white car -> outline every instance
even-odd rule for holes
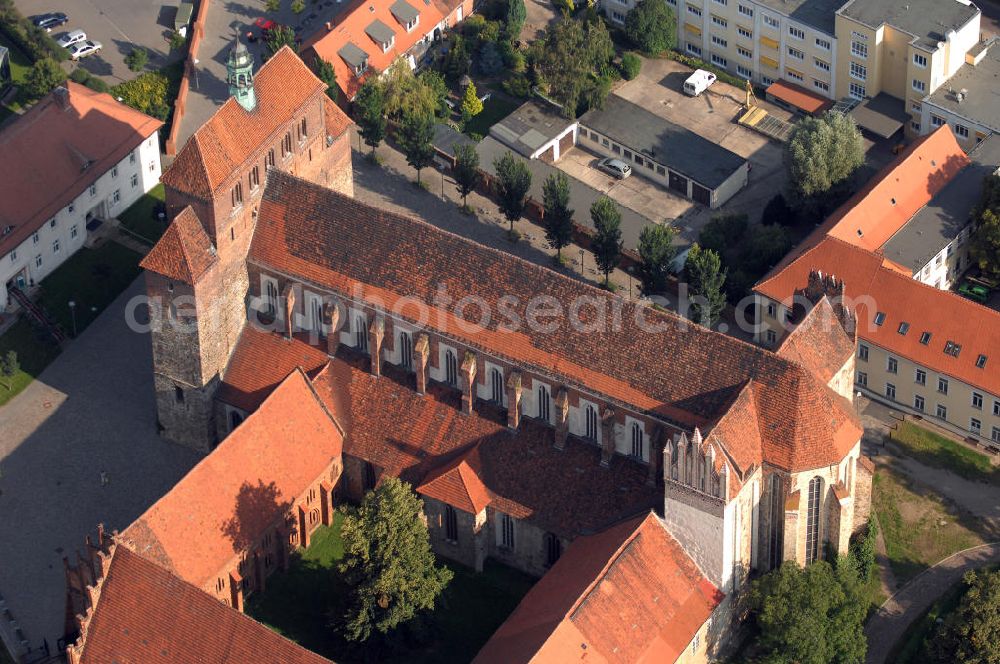
[[[73,45],[86,40],[88,38],[83,30],[74,30],[60,36],[56,41],[57,44],[62,47],[68,49]]]
[[[84,57],[97,53],[99,53],[102,48],[102,44],[99,42],[91,40],[87,40],[74,44],[69,49],[71,60],[78,60]]]
[[[716,80],[716,75],[705,70],[698,69],[684,81],[683,90],[685,94],[695,97],[699,95],[713,84]]]

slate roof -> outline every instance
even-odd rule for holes
[[[292,508],[292,504],[342,451],[342,430],[319,400],[305,374],[295,369],[254,412],[169,491],[120,535],[135,551],[188,582],[203,588],[237,554],[262,537],[265,531]]]
[[[175,217],[155,246],[139,263],[142,268],[181,282],[192,285],[219,261],[216,250],[193,209],[189,205]]]
[[[159,129],[163,123],[117,101],[110,94],[97,92],[67,80],[63,85],[47,95],[20,116],[16,116],[0,132],[0,232],[0,257],[4,257],[88,189],[91,185]]]
[[[764,459],[811,469],[839,460],[853,446],[852,431],[861,434],[853,408],[806,370],[763,349],[689,323],[675,315],[644,308],[637,318],[635,304],[537,265],[446,232],[424,222],[365,205],[346,196],[274,170],[269,174],[248,259],[264,270],[274,269],[294,279],[366,298],[378,297],[389,311],[404,297],[423,302],[431,313],[429,326],[440,330],[463,345],[552,377],[574,388],[600,393],[613,402],[686,427],[701,426],[703,433],[723,415],[749,380],[754,380],[763,403]],[[474,324],[480,316],[466,308],[460,325],[456,311],[436,306],[442,291],[457,297],[477,297],[498,312],[500,297],[515,298],[510,311],[525,322],[529,302],[541,292],[565,306],[584,296],[622,315],[596,321],[596,312],[581,314],[596,330],[571,325],[568,316],[561,317],[551,329],[525,325],[513,331],[494,315],[486,325]],[[654,322],[656,327],[640,326],[639,320]],[[368,260],[375,251],[382,260]]]
[[[80,664],[333,664],[328,660],[307,650],[260,623],[220,602],[185,580],[119,544],[115,549],[95,610],[88,627]]]
[[[517,664],[529,662],[602,662],[628,664],[636,662],[675,662],[725,595],[704,576],[654,513],[628,519],[597,534],[577,538],[546,575],[531,590],[475,657],[473,664]]]

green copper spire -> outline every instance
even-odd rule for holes
[[[253,111],[256,106],[256,101],[253,83],[253,70],[254,58],[245,45],[241,42],[237,33],[234,39],[234,43],[227,60],[227,81],[229,85],[229,92],[231,96],[235,97],[239,104],[248,111]]]

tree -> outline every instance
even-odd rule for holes
[[[634,53],[630,52],[626,52],[622,57],[621,69],[623,78],[628,81],[635,79],[641,71],[642,61],[640,57]]]
[[[68,76],[54,59],[46,57],[36,61],[28,72],[25,82],[25,88],[29,95],[36,98],[46,95],[53,89],[63,83]]]
[[[338,100],[340,91],[337,83],[336,74],[333,65],[329,62],[317,56],[314,64],[316,76],[326,85],[326,93],[329,99],[335,102]]]
[[[342,527],[344,560],[339,567],[350,587],[349,607],[346,613],[346,637],[353,641],[366,641],[376,632],[384,634],[415,617],[421,611],[432,609],[436,599],[451,580],[453,573],[445,567],[436,567],[426,526],[422,519],[422,502],[412,491],[410,486],[397,478],[389,477],[377,489],[368,493],[356,512],[345,517]]]
[[[601,196],[591,205],[590,214],[596,232],[591,244],[597,265],[604,275],[604,286],[609,287],[609,274],[617,267],[621,257],[622,243],[620,226],[621,218],[621,213],[616,204],[606,196]]]
[[[711,327],[718,317],[725,305],[725,297],[723,289],[727,272],[722,268],[719,254],[709,249],[703,249],[696,243],[691,246],[686,259],[684,271],[690,295],[689,318],[707,327]]]
[[[602,67],[610,62],[614,54],[614,47],[607,29],[603,22],[586,23],[572,18],[563,18],[548,27],[544,38],[533,43],[530,52],[538,76],[548,95],[563,105],[563,114],[570,118],[575,117],[584,98],[592,104],[595,99],[600,103],[609,86],[602,83],[597,76]]]
[[[674,228],[667,224],[651,224],[644,227],[640,234],[638,249],[641,261],[638,267],[638,276],[642,283],[642,291],[646,296],[665,292],[668,278],[671,272],[671,265],[677,253],[673,243],[676,232]]]
[[[993,175],[985,179],[980,201],[973,213],[973,218],[976,224],[976,229],[972,236],[970,246],[970,257],[984,273],[995,278],[1000,276],[1000,177]]]
[[[470,119],[483,111],[483,104],[479,97],[474,83],[471,80],[465,90],[462,102],[460,107],[463,124],[468,123]]]
[[[673,9],[661,0],[642,0],[626,15],[625,24],[625,32],[630,41],[647,55],[657,55],[674,47],[676,42],[676,19]]]
[[[265,8],[267,12],[274,13],[278,13],[281,8],[281,0],[265,0]]]
[[[470,59],[465,39],[460,36],[456,35],[442,63],[442,69],[447,80],[455,82],[468,73],[470,65]]]
[[[474,146],[468,143],[457,145],[454,151],[456,160],[453,175],[456,181],[456,186],[463,199],[463,208],[467,208],[467,197],[476,187],[480,181],[479,158]]]
[[[269,59],[279,50],[284,46],[289,46],[294,52],[298,53],[298,47],[293,29],[291,27],[282,25],[275,25],[267,34],[265,41],[265,59]]]
[[[784,227],[772,224],[773,225],[754,225],[748,230],[747,237],[743,240],[744,248],[741,264],[747,271],[764,273],[780,261],[791,248],[793,243],[788,230]]]
[[[415,167],[417,174],[417,183],[421,184],[421,173],[422,169],[432,164],[434,156],[434,149],[432,145],[434,130],[434,118],[432,114],[427,112],[415,112],[404,115],[397,134],[396,139],[410,166]]]
[[[703,228],[699,234],[699,244],[702,249],[710,249],[721,255],[733,244],[740,243],[747,230],[749,221],[746,213],[727,213],[713,216]]]
[[[15,350],[9,350],[3,358],[0,358],[0,374],[6,379],[8,391],[13,390],[13,377],[19,372],[20,368],[18,356]]]
[[[130,70],[134,72],[139,72],[144,68],[148,61],[148,53],[143,47],[133,46],[132,50],[128,54],[125,59],[125,63]]]
[[[384,110],[387,117],[400,120],[407,114],[435,114],[439,104],[438,91],[416,76],[404,59],[400,58],[393,63],[381,78],[385,102]]]
[[[500,210],[510,223],[510,231],[513,235],[513,222],[521,218],[526,204],[526,197],[531,185],[531,174],[524,160],[516,157],[509,150],[494,160],[494,169],[496,173],[496,187]]]
[[[945,617],[943,622],[939,624],[933,637],[925,642],[925,648],[931,661],[976,664],[994,664],[1000,661],[1000,571],[967,571],[962,580],[966,587],[957,609]]]
[[[761,218],[761,224],[775,224],[783,226],[795,226],[798,221],[798,217],[795,211],[787,202],[784,196],[780,192],[769,200],[762,213]]]
[[[479,57],[477,61],[477,66],[479,70],[484,76],[491,77],[500,73],[504,67],[503,58],[495,42],[486,41],[481,45],[479,52]]]
[[[825,561],[817,561],[803,568],[795,564],[786,564],[754,582],[748,596],[748,603],[759,627],[757,645],[765,654],[763,661],[776,664],[859,664],[864,661],[867,643],[863,630],[867,604],[861,596],[856,571],[852,564],[838,564],[835,568]]]
[[[524,0],[508,0],[507,7],[505,25],[505,35],[508,40],[514,41],[518,40],[527,16],[526,8]]]
[[[422,71],[417,78],[426,88],[435,102],[434,114],[439,117],[446,117],[449,111],[446,101],[449,91],[447,84],[442,74],[437,70],[429,68]]]
[[[354,101],[355,117],[361,135],[365,143],[371,147],[371,153],[374,154],[376,148],[385,137],[386,130],[385,97],[383,87],[375,76],[368,78],[360,87]]]
[[[795,124],[786,147],[785,162],[789,185],[789,193],[794,200],[798,201],[828,192],[835,184],[845,181],[864,163],[865,156],[862,136],[852,118],[844,113],[828,112],[821,117],[805,117]]]
[[[857,568],[859,579],[862,583],[868,583],[875,577],[877,570],[876,550],[879,525],[876,512],[872,512],[864,534],[851,543],[850,556]]]
[[[547,240],[557,251],[557,260],[561,261],[561,249],[569,244],[572,237],[573,225],[572,221],[574,210],[569,208],[570,196],[570,185],[567,176],[561,172],[557,172],[548,176],[543,185],[543,193],[544,215],[543,223]]]

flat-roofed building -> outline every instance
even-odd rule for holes
[[[988,42],[979,44],[966,54],[965,62],[948,82],[924,98],[921,107],[920,129],[922,133],[927,133],[945,124],[950,126],[960,144],[966,149],[970,149],[992,134],[1000,133],[1000,97],[998,93],[998,79],[1000,75],[1000,41],[995,38]]]

